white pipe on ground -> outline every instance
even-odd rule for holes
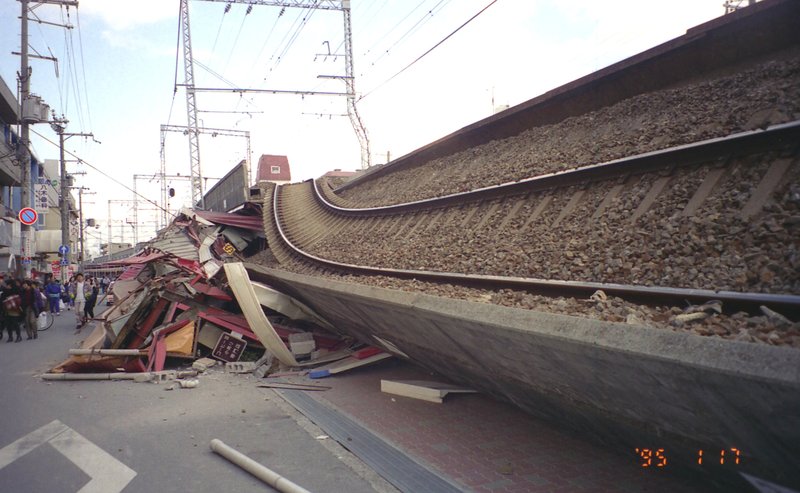
[[[113,356],[139,356],[147,353],[137,349],[69,349],[68,354],[71,355],[90,355]]]
[[[210,443],[210,447],[213,451],[251,474],[260,480],[266,483],[282,493],[312,493],[307,490],[285,478],[245,455],[227,445],[218,439],[212,439]]]
[[[119,373],[46,373],[41,375],[42,380],[133,380],[138,375],[142,375],[142,373],[127,373],[121,372]]]

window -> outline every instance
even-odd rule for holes
[[[273,174],[277,174],[281,172],[281,170],[280,166],[271,166],[271,173]]]

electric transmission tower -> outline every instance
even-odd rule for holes
[[[361,153],[361,168],[365,169],[371,166],[371,157],[369,140],[366,128],[357,111],[352,49],[352,36],[350,0],[197,0],[217,3],[271,6],[285,8],[303,8],[339,11],[343,12],[345,55],[345,76],[327,76],[344,80],[346,89],[344,93],[319,91],[240,88],[198,88],[194,84],[190,26],[189,17],[189,0],[180,0],[180,14],[184,61],[187,110],[187,132],[189,143],[193,203],[204,208],[199,143],[198,135],[203,131],[197,127],[197,110],[195,98],[197,92],[216,92],[285,94],[343,96],[347,97],[347,112],[359,142]]]

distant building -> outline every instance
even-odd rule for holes
[[[361,173],[357,171],[343,171],[340,169],[335,169],[332,171],[330,171],[324,174],[323,177],[336,178],[350,178]]]
[[[132,244],[128,243],[116,242],[110,243],[104,243],[100,245],[101,255],[112,255],[118,252],[132,248]]]
[[[334,169],[333,171],[329,171],[323,175],[323,178],[326,178],[331,187],[335,188],[340,186],[357,176],[363,173],[360,171],[343,171],[340,169]]]
[[[269,155],[261,155],[258,163],[257,182],[270,182],[280,184],[289,183],[291,179],[290,167],[287,156]]]

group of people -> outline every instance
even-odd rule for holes
[[[44,307],[44,296],[37,281],[31,280],[7,279],[0,277],[0,318],[3,327],[8,333],[7,342],[21,342],[21,326],[24,324],[28,340],[38,339],[37,318]]]
[[[64,284],[52,276],[42,286],[38,280],[5,278],[0,274],[0,339],[4,329],[8,334],[7,342],[22,342],[21,327],[24,326],[29,340],[38,338],[37,317],[47,308],[55,316],[59,316],[63,307],[69,310],[75,309],[76,319],[76,328],[78,332],[88,320],[94,318],[94,308],[101,290],[105,292],[110,282],[105,277],[99,280],[90,276],[86,278],[80,272]]]
[[[49,305],[50,312],[55,316],[59,316],[63,307],[69,310],[75,308],[77,329],[81,328],[88,319],[94,318],[94,310],[101,288],[104,283],[91,276],[85,277],[80,273],[70,278],[65,285],[55,278],[51,278],[44,289]]]

